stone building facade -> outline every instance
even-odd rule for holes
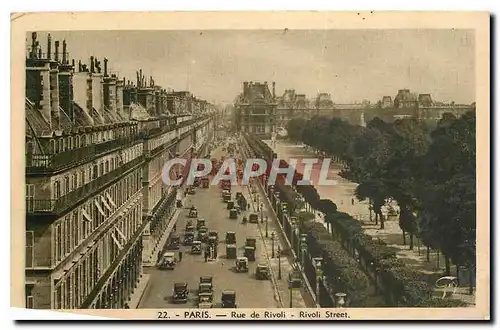
[[[175,187],[168,187],[161,181],[161,169],[167,160],[180,154],[188,157],[206,147],[213,131],[212,114],[208,112],[173,114],[167,108],[167,93],[150,78],[150,83],[146,84],[142,74],[138,74],[137,85],[108,73],[107,60],[100,61],[92,56],[89,64],[69,62],[65,41],[61,52],[57,41],[54,49],[49,35],[45,54],[34,32],[31,47],[26,59],[26,238],[25,285],[26,307],[48,309],[103,308],[124,308],[142,275],[143,264],[150,260],[153,248],[157,244],[175,206]]]

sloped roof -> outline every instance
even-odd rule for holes
[[[131,116],[130,117],[131,120],[145,120],[152,119],[152,117],[148,112],[142,105],[134,103],[130,105]]]
[[[34,135],[39,136],[42,134],[46,134],[51,131],[49,123],[45,120],[40,112],[35,108],[33,103],[28,99],[26,99],[25,106],[25,116],[27,124],[26,127],[26,134],[29,136]]]
[[[73,108],[75,119],[75,125],[80,126],[91,126],[93,125],[93,121],[92,117],[89,116],[88,113],[84,111],[82,107],[81,107],[75,102],[73,102]]]

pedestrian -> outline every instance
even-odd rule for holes
[[[173,226],[173,230],[175,233],[176,229],[176,224],[174,224]]]
[[[179,254],[179,262],[183,261],[182,260],[183,255],[182,251],[179,251],[178,256]]]
[[[206,263],[208,262],[208,254],[206,250],[205,250],[204,254],[204,258]]]
[[[354,205],[354,198],[351,199],[352,205]]]

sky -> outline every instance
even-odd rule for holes
[[[394,97],[399,89],[407,88],[416,93],[430,93],[435,100],[469,104],[475,101],[475,57],[474,30],[374,30],[230,30],[148,31],[89,31],[51,32],[52,40],[67,40],[69,56],[88,64],[91,54],[102,60],[106,56],[109,69],[121,76],[136,82],[136,70],[142,69],[146,77],[152,76],[156,84],[176,90],[190,90],[195,96],[215,103],[231,103],[241,91],[243,81],[276,82],[276,95],[282,95],[285,89],[292,89],[311,98],[319,92],[329,92],[335,103],[350,103],[368,100],[374,103],[385,95]],[[45,53],[47,45],[47,32],[38,32],[39,39]]]

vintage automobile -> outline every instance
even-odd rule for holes
[[[224,190],[222,196],[224,202],[229,202],[231,199],[231,192],[228,190]]]
[[[252,223],[258,223],[258,218],[259,218],[257,213],[250,213],[249,218],[249,222]]]
[[[187,282],[178,282],[174,283],[173,295],[173,299],[174,303],[186,303],[188,299],[188,294],[189,294]]]
[[[213,277],[211,276],[200,276],[199,282],[202,283],[208,283],[212,284],[213,282]]]
[[[178,199],[177,201],[176,199],[176,206],[177,208],[181,208],[182,206],[182,200]]]
[[[160,269],[174,269],[177,262],[175,255],[175,252],[169,251],[168,251],[164,253],[160,261],[159,266]]]
[[[208,236],[207,243],[210,246],[215,247],[213,248],[217,247],[218,243],[217,237],[213,236]]]
[[[213,307],[213,293],[203,293],[198,295],[198,308],[203,309],[208,309]]]
[[[194,187],[199,187],[201,184],[201,178],[197,177],[196,177],[193,183]]]
[[[193,240],[191,247],[191,253],[194,254],[201,254],[202,252],[202,242],[198,240],[194,241]]]
[[[227,231],[229,232],[226,232],[225,243],[228,244],[236,244],[236,236],[235,232],[231,231]]]
[[[236,192],[235,198],[238,202],[242,197],[243,199],[243,195],[242,192]]]
[[[185,232],[190,232],[194,233],[195,229],[193,225],[191,224],[193,223],[190,223],[186,225]]]
[[[245,246],[246,244],[246,246],[250,246],[254,248],[256,251],[256,238],[251,237],[247,237],[246,240]]]
[[[196,228],[198,230],[203,227],[206,227],[206,223],[205,219],[199,218],[201,219],[197,219]]]
[[[230,208],[229,214],[229,218],[232,219],[237,219],[238,217],[238,212],[236,208],[232,208],[231,210]]]
[[[240,273],[243,272],[248,272],[248,259],[245,257],[238,257],[235,263],[235,268],[236,272]]]
[[[248,261],[255,261],[255,248],[251,246],[245,246],[244,250],[244,254]]]
[[[194,239],[194,232],[192,231],[186,231],[184,235],[184,245],[191,245],[193,243]]]
[[[187,189],[187,194],[191,195],[195,195],[196,193],[195,187],[193,186],[189,186]]]
[[[230,210],[235,207],[235,205],[234,200],[229,200],[227,203],[227,210]]]
[[[200,282],[199,284],[198,293],[211,293],[213,292],[213,288],[212,283],[204,282]]]
[[[208,238],[208,228],[204,226],[202,228],[201,226],[199,230],[198,231],[197,240],[198,240],[202,242],[206,242]]]
[[[260,263],[257,265],[256,272],[256,279],[261,280],[268,280],[270,277],[270,271],[268,265],[264,263]]]
[[[226,258],[229,259],[236,259],[237,257],[237,248],[235,244],[227,244],[226,247]]]
[[[180,247],[180,239],[179,235],[175,234],[171,234],[170,238],[169,236],[168,247],[170,249],[179,249]]]
[[[197,218],[198,216],[198,212],[196,208],[195,207],[191,207],[191,208],[188,215],[189,218]]]
[[[209,188],[209,178],[207,177],[205,177],[201,179],[202,181],[202,187],[205,188]]]
[[[213,230],[209,231],[208,237],[210,238],[211,237],[215,237],[215,238],[218,243],[219,238],[218,236],[218,232]]]
[[[222,308],[237,308],[236,299],[236,292],[233,290],[223,290],[222,293],[221,298]]]

